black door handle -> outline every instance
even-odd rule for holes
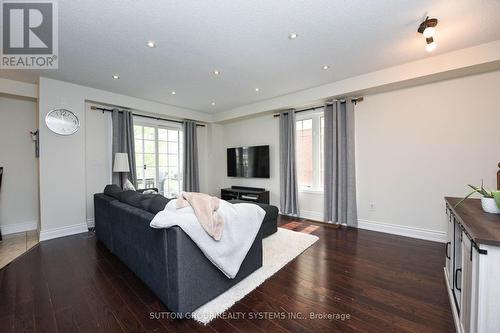
[[[447,242],[446,244],[445,253],[447,259],[451,259],[451,257],[449,255],[449,245],[451,245],[451,242]]]
[[[462,270],[463,269],[459,268],[457,270],[456,268],[454,282],[455,286],[455,290],[456,289],[459,291],[461,291],[461,288],[458,287],[457,276],[458,278],[458,272],[462,273],[461,272]]]

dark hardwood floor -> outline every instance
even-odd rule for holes
[[[297,221],[282,217],[279,223],[286,228],[317,235],[320,240],[229,310],[225,318],[216,319],[207,326],[202,326],[192,320],[150,319],[151,313],[167,311],[151,291],[102,245],[97,243],[92,232],[43,242],[24,255],[0,270],[0,332],[248,332],[454,332],[454,327],[443,275],[444,255],[444,244],[349,228],[336,229],[305,221]],[[344,319],[309,319],[311,311],[317,315],[334,314],[343,315]],[[289,313],[296,318],[269,318]],[[265,318],[249,320],[258,313]]]

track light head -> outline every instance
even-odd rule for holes
[[[433,37],[435,32],[435,28],[438,24],[438,20],[435,18],[431,18],[431,20],[428,16],[420,25],[417,31],[423,34],[425,38]]]
[[[436,29],[434,28],[437,26],[438,20],[435,18],[429,19],[429,17],[427,17],[420,25],[417,31],[423,35],[426,39],[426,49],[429,53],[435,50],[437,46],[436,42],[435,42],[433,37],[435,33]]]
[[[426,38],[426,48],[427,52],[431,52],[435,50],[437,46],[436,42],[434,41],[433,37],[428,37],[430,38]]]

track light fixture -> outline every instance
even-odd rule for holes
[[[430,38],[426,38],[426,48],[427,52],[431,52],[434,51],[437,46],[436,42],[433,39],[433,37],[428,37]]]
[[[434,35],[436,31],[436,27],[439,21],[435,18],[431,18],[427,17],[426,18],[420,25],[417,31],[422,34],[426,39],[426,49],[429,53],[435,50],[437,46],[436,42],[434,40]]]

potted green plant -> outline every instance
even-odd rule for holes
[[[493,191],[484,189],[483,184],[479,187],[474,186],[469,184],[468,186],[474,190],[469,193],[466,197],[459,201],[455,206],[456,207],[460,205],[464,201],[471,196],[476,193],[482,194],[481,202],[482,208],[486,213],[500,214],[500,191]]]

